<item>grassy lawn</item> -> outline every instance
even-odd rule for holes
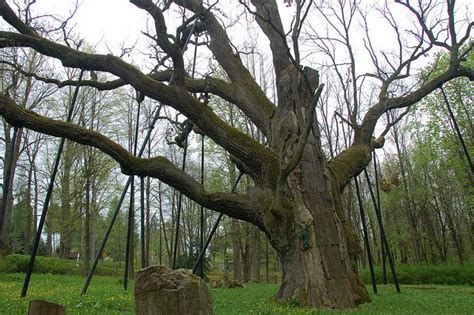
[[[474,314],[474,286],[412,285],[402,286],[402,294],[397,294],[392,286],[379,286],[379,295],[372,295],[373,303],[362,305],[358,309],[347,311],[338,311],[328,310],[318,311],[286,305],[278,304],[272,301],[271,297],[277,290],[277,284],[252,284],[243,289],[212,289],[216,314],[354,314]],[[133,294],[133,286],[128,292],[124,292],[118,278],[98,276],[93,279],[86,296],[81,297],[80,292],[85,278],[78,276],[50,275],[35,274],[32,278],[29,291],[28,298],[22,300],[19,296],[24,276],[23,274],[0,274],[0,314],[26,314],[29,299],[43,299],[56,302],[66,306],[68,314],[133,314],[134,309]]]

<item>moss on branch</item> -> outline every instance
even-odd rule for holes
[[[353,145],[339,154],[328,162],[328,166],[340,190],[342,190],[347,183],[350,179],[358,174],[370,163],[371,157],[371,150],[370,146],[364,145]]]
[[[63,137],[78,143],[95,147],[110,156],[120,164],[123,173],[130,175],[150,176],[158,179],[178,190],[194,201],[208,208],[257,225],[261,225],[260,213],[257,205],[251,202],[247,196],[225,193],[206,193],[201,184],[185,172],[181,170],[164,157],[155,157],[150,159],[135,157],[121,146],[107,137],[95,131],[84,128],[74,124],[45,117],[26,109],[19,107],[12,99],[0,94],[0,115],[4,117],[7,122],[14,126],[21,128],[27,128],[42,133],[58,137]]]

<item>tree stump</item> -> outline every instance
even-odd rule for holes
[[[65,313],[65,307],[61,305],[54,303],[42,300],[31,300],[29,306],[29,308],[28,315],[64,315]]]
[[[136,278],[135,291],[136,313],[149,315],[158,314],[191,314],[202,315],[213,314],[212,301],[211,295],[205,282],[200,278],[183,269],[171,270],[164,266],[152,266],[139,271]]]

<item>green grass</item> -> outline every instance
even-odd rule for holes
[[[33,299],[40,299],[58,303],[64,305],[68,314],[134,314],[133,286],[127,293],[123,290],[118,278],[114,277],[100,276],[95,276],[90,284],[87,295],[81,297],[80,294],[85,278],[77,275],[61,275],[33,274],[31,280],[27,298],[20,298],[20,294],[24,278],[24,274],[0,274],[0,314],[26,314],[29,301]]]
[[[275,303],[272,298],[279,287],[275,284],[251,284],[242,289],[210,289],[213,295],[215,314],[353,314],[474,314],[474,286],[415,285],[402,285],[402,294],[397,294],[393,286],[379,286],[379,294],[372,295],[373,303],[365,304],[354,310],[345,311],[323,310],[315,310],[303,308],[298,308],[293,305]],[[133,314],[134,310],[133,293],[133,282],[128,292],[124,292],[118,278],[98,276],[94,277],[89,288],[88,294],[84,297],[79,295],[85,277],[70,275],[61,275],[33,274],[29,292],[27,299],[21,299],[19,296],[24,276],[23,274],[0,274],[0,314],[26,314],[29,300],[34,299],[42,299],[59,303],[65,305],[68,314]]]
[[[467,262],[462,265],[454,264],[424,265],[406,265],[400,264],[396,265],[397,276],[400,283],[405,284],[431,284],[454,285],[474,285],[474,262]],[[379,265],[374,268],[377,283],[381,284],[383,280],[382,269]],[[363,269],[360,274],[366,284],[371,282],[369,269]],[[387,279],[389,283],[393,283],[393,281],[389,267],[387,264]]]
[[[331,310],[318,310],[294,307],[293,305],[275,303],[271,298],[277,290],[278,286],[274,284],[266,284],[262,285],[252,284],[243,289],[213,289],[215,314],[316,314],[474,314],[474,288],[467,286],[418,285],[405,285],[401,287],[402,293],[398,294],[393,286],[387,285],[378,286],[379,294],[371,294],[373,302],[369,304],[363,304],[356,309],[343,311]]]

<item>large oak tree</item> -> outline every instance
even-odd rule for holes
[[[473,70],[463,67],[462,60],[471,51],[470,34],[472,22],[459,35],[453,0],[435,4],[446,15],[437,21],[432,21],[433,1],[417,1],[416,6],[409,1],[394,1],[417,21],[415,37],[418,41],[407,50],[403,49],[402,33],[392,15],[385,15],[398,35],[400,51],[396,58],[383,54],[385,60],[380,60],[368,41],[367,48],[377,70],[360,77],[354,76],[354,94],[361,77],[373,79],[377,96],[367,104],[352,103],[345,120],[354,129],[350,147],[328,160],[324,154],[315,109],[324,87],[316,70],[300,65],[299,38],[305,23],[310,22],[313,28],[317,28],[317,21],[310,20],[311,12],[323,3],[302,0],[282,1],[297,8],[290,33],[284,29],[276,0],[242,0],[237,4],[255,17],[256,22],[269,41],[277,90],[277,103],[272,102],[253,78],[230,40],[222,22],[218,4],[195,0],[154,1],[150,0],[129,0],[138,8],[146,11],[153,20],[155,46],[168,57],[165,62],[172,65],[172,71],[162,71],[158,66],[150,74],[113,55],[92,54],[71,47],[68,42],[52,41],[15,13],[5,0],[0,0],[0,16],[17,31],[0,31],[0,48],[27,47],[61,62],[62,66],[109,73],[117,78],[111,81],[84,80],[80,84],[103,90],[129,85],[147,97],[169,106],[186,116],[196,127],[232,155],[255,184],[246,194],[208,193],[200,183],[164,157],[138,158],[110,139],[99,133],[73,124],[44,117],[20,107],[6,95],[0,95],[0,113],[9,124],[30,129],[98,148],[118,162],[124,174],[154,177],[175,188],[196,202],[210,209],[253,224],[263,231],[278,254],[283,272],[278,296],[281,300],[296,299],[303,305],[346,308],[369,300],[369,296],[354,267],[352,258],[358,247],[353,227],[345,220],[340,194],[349,181],[369,164],[372,150],[383,145],[383,137],[375,137],[374,132],[378,119],[389,111],[411,106],[449,80],[463,76],[474,79]],[[207,47],[226,74],[227,81],[210,76],[194,80],[187,72],[182,54],[182,35],[170,36],[164,13],[171,8],[183,8],[192,13],[179,30],[184,30],[197,19],[201,30],[208,38]],[[265,145],[245,133],[227,124],[193,93],[206,92],[230,102],[240,109],[265,137]],[[407,89],[399,89],[400,82],[409,77],[412,63],[434,48],[442,49],[450,55],[449,65],[440,73]],[[38,79],[62,86],[77,82],[62,82],[34,76]]]

